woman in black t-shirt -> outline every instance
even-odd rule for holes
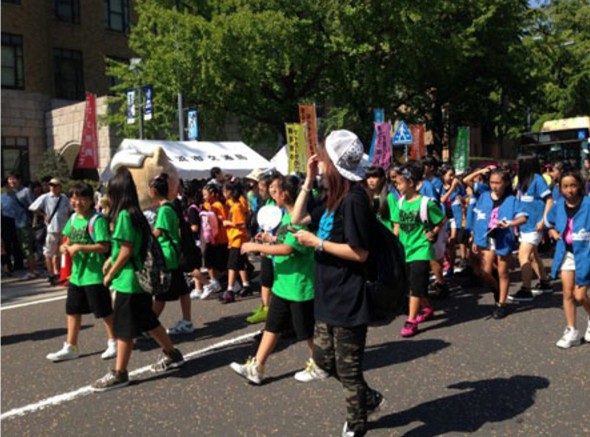
[[[311,224],[318,229],[317,235],[304,231],[299,231],[295,234],[299,244],[316,248],[315,303],[314,363],[325,372],[317,371],[318,379],[327,372],[336,375],[344,387],[347,406],[347,418],[342,435],[349,436],[363,435],[366,431],[367,414],[377,411],[385,401],[380,393],[368,387],[364,379],[362,366],[369,318],[365,286],[365,272],[364,265],[369,253],[371,208],[368,194],[360,183],[364,178],[364,170],[360,165],[363,154],[363,146],[356,135],[346,130],[333,131],[326,139],[325,147],[318,149],[318,156],[312,156],[308,163],[307,177],[296,203],[292,216],[293,224]],[[318,166],[328,194],[323,208],[317,208],[309,214],[303,213],[309,192],[318,173]]]

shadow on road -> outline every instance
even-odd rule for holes
[[[417,427],[405,433],[405,436],[415,436],[426,437],[444,435],[455,432],[474,433],[487,423],[500,422],[513,418],[521,414],[534,404],[537,390],[548,388],[550,382],[544,377],[517,375],[509,378],[499,378],[476,381],[465,381],[448,386],[449,389],[461,390],[463,392],[418,405],[410,409],[385,416],[370,425],[372,429],[391,428],[406,426],[415,422],[420,423]]]
[[[408,340],[394,341],[382,344],[367,347],[365,353],[365,369],[367,370],[380,368],[405,362],[411,361],[430,354],[435,353],[451,345],[452,344],[442,340],[434,339],[409,341]]]
[[[55,328],[53,329],[39,330],[34,332],[2,336],[0,340],[2,345],[2,346],[14,344],[26,341],[37,341],[49,339],[57,337],[65,337],[67,333],[67,328]],[[81,330],[87,329],[95,326],[87,324],[81,326]]]

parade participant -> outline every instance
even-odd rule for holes
[[[434,201],[419,194],[416,188],[421,179],[422,175],[419,167],[409,164],[401,168],[396,180],[396,185],[403,197],[399,200],[400,204],[392,218],[394,225],[394,234],[398,236],[401,243],[404,247],[406,259],[410,292],[408,317],[401,331],[402,337],[410,337],[418,333],[418,325],[432,317],[434,311],[428,299],[428,281],[431,262],[434,258],[434,248],[431,243],[436,240],[438,234],[444,225],[444,216],[442,211]],[[422,216],[423,202],[426,202],[426,222]]]
[[[552,182],[550,186],[551,193],[554,203],[558,201],[562,196],[561,191],[559,185],[559,181],[561,174],[566,168],[566,163],[563,161],[558,161],[552,165],[551,169],[549,172]]]
[[[325,206],[314,210],[311,216],[311,224],[319,229],[317,236],[307,231],[298,231],[295,235],[299,244],[316,249],[315,293],[314,312],[316,322],[314,336],[314,360],[317,366],[329,374],[335,374],[343,385],[347,407],[347,418],[341,434],[346,437],[363,435],[367,428],[367,415],[378,410],[383,405],[384,399],[382,395],[368,386],[363,375],[363,363],[369,319],[368,302],[365,290],[365,263],[368,257],[372,230],[370,229],[371,217],[369,196],[361,184],[364,174],[361,162],[363,154],[363,145],[355,134],[345,129],[331,132],[325,140],[325,146],[318,149],[318,155],[310,158],[306,177],[292,215],[293,224],[307,224],[310,220],[310,216],[304,213],[308,195],[311,190],[319,168],[327,193]]]
[[[103,270],[104,276],[103,285],[112,287],[115,291],[115,298],[113,322],[114,333],[117,340],[117,355],[115,368],[91,385],[92,390],[100,392],[123,387],[130,383],[127,369],[133,348],[133,338],[147,331],[163,349],[163,356],[150,369],[155,372],[161,372],[184,365],[184,359],[180,351],[174,347],[171,340],[152,309],[152,300],[151,295],[143,291],[134,272],[142,265],[147,253],[147,235],[152,231],[140,208],[135,184],[128,169],[121,166],[109,181],[108,192],[111,207],[109,219],[112,230],[112,248],[111,257],[104,263]]]
[[[456,244],[459,240],[462,265],[465,265],[466,253],[465,243],[463,239],[464,228],[463,225],[463,200],[466,195],[465,191],[460,181],[456,176],[455,169],[449,165],[443,165],[441,173],[443,177],[443,186],[441,198],[441,202],[445,207],[446,215],[449,220],[448,225],[449,229],[446,254],[449,264],[449,268],[445,276],[452,276],[454,271],[456,252]]]
[[[41,214],[47,226],[47,232],[43,249],[43,254],[45,258],[46,267],[49,275],[49,280],[52,285],[56,285],[58,281],[60,272],[59,251],[60,244],[62,243],[62,232],[68,220],[70,209],[70,202],[66,195],[62,193],[62,181],[58,178],[52,178],[49,182],[49,186],[50,192],[40,196],[29,206],[29,210]]]
[[[179,260],[181,251],[179,215],[174,204],[168,200],[169,186],[169,177],[167,173],[162,173],[151,180],[149,184],[149,194],[154,206],[158,209],[152,233],[157,238],[163,253],[167,267],[171,273],[171,282],[169,291],[156,296],[153,305],[153,311],[158,318],[165,308],[166,302],[179,300],[182,314],[182,319],[172,328],[168,329],[168,334],[189,334],[195,331],[192,322],[190,292],[183,273],[179,267]]]
[[[538,246],[542,241],[544,225],[543,220],[553,203],[550,190],[542,176],[538,174],[539,170],[539,159],[532,155],[519,156],[518,163],[518,175],[517,196],[522,205],[523,211],[528,213],[528,220],[519,227],[520,236],[518,254],[522,278],[522,287],[514,294],[507,298],[513,302],[523,302],[532,301],[534,297],[545,292],[552,292],[553,288],[538,252]],[[540,280],[535,286],[531,287],[533,268]]]
[[[551,228],[549,232],[557,242],[553,260],[552,277],[556,278],[560,271],[563,288],[563,305],[567,326],[563,335],[556,344],[560,349],[580,345],[582,337],[576,327],[576,302],[580,303],[588,315],[588,324],[584,338],[586,342],[590,342],[590,298],[587,293],[590,282],[590,198],[584,193],[584,182],[579,173],[572,171],[563,171],[558,183],[563,197],[556,202],[547,215],[546,224]]]
[[[390,193],[393,195],[395,203],[401,196],[395,185],[397,176],[400,166],[394,163],[387,171],[387,183]]]
[[[392,230],[393,226],[390,213],[390,204],[395,202],[394,195],[389,192],[386,182],[385,175],[385,171],[382,167],[372,166],[367,169],[366,174],[366,180],[368,188],[372,196],[372,208],[378,219],[381,223],[385,225],[388,229]]]
[[[247,228],[247,219],[248,211],[242,200],[244,198],[240,181],[234,178],[225,184],[222,191],[226,200],[226,209],[228,212],[228,217],[222,223],[227,232],[229,253],[227,266],[228,274],[228,280],[227,289],[221,297],[222,302],[226,304],[235,301],[236,285],[237,276],[239,273],[242,283],[242,289],[239,296],[244,297],[252,294],[246,270],[247,256],[241,252],[241,246],[250,239]]]
[[[79,358],[78,338],[81,326],[82,315],[92,313],[98,319],[102,319],[107,333],[107,348],[101,355],[102,360],[116,357],[116,343],[113,330],[113,314],[111,294],[103,284],[104,277],[102,270],[110,244],[110,236],[106,219],[94,211],[93,188],[86,184],[76,184],[72,190],[72,201],[75,211],[71,219],[67,220],[63,232],[65,239],[64,244],[60,246],[60,251],[72,257],[72,272],[70,277],[66,301],[67,337],[62,349],[45,357],[49,360],[55,362]],[[69,199],[64,203],[69,206]]]
[[[299,244],[292,233],[305,227],[291,225],[291,216],[293,205],[298,193],[299,181],[295,176],[283,177],[278,174],[271,187],[277,206],[286,210],[282,218],[276,237],[269,236],[275,244],[262,244],[254,242],[247,242],[242,245],[242,253],[259,252],[274,258],[274,279],[269,311],[261,341],[255,357],[249,359],[245,364],[233,363],[229,366],[237,373],[255,384],[260,384],[263,378],[266,361],[274,349],[280,337],[280,332],[290,328],[292,323],[298,340],[307,342],[310,357],[305,370],[295,373],[295,379],[302,382],[326,378],[327,374],[317,367],[312,357],[313,347],[314,315],[313,303],[314,291],[314,268],[313,249]]]
[[[521,206],[512,191],[510,175],[503,170],[497,169],[491,172],[489,184],[491,189],[481,194],[473,211],[473,243],[472,250],[475,254],[481,251],[482,257],[482,266],[481,273],[484,279],[492,288],[496,305],[492,314],[495,319],[501,319],[508,315],[509,311],[506,303],[509,287],[509,269],[511,253],[516,248],[517,243],[513,228],[523,225],[529,216],[526,211],[521,210]],[[494,263],[497,265],[498,279],[493,276]]]
[[[208,269],[210,283],[204,287],[201,295],[201,299],[206,299],[211,293],[223,291],[218,276],[226,269],[228,256],[228,240],[227,233],[223,225],[223,221],[227,220],[227,211],[224,205],[224,201],[220,185],[213,183],[209,183],[202,189],[203,199],[203,209],[207,211],[213,212],[217,221],[217,232],[213,239],[213,241],[206,243],[204,258],[205,267]]]
[[[202,201],[201,189],[197,180],[193,180],[188,185],[186,192],[186,202],[187,200],[186,217],[187,221],[190,227],[194,242],[197,248],[197,252],[198,258],[195,263],[198,267],[192,272],[194,287],[190,294],[190,299],[199,299],[203,291],[203,285],[208,284],[200,271],[203,262],[202,253],[202,246],[204,245],[201,239],[201,217],[200,217]]]

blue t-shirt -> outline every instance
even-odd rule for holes
[[[523,193],[519,185],[517,193],[517,197],[522,205],[522,210],[528,214],[528,218],[526,223],[520,226],[520,231],[524,233],[536,231],[536,226],[541,220],[542,222],[545,205],[545,201],[551,196],[551,192],[544,178],[538,174],[535,174],[531,183],[527,188],[526,192]]]

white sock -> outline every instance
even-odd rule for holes
[[[246,281],[243,282],[243,287],[245,288],[250,286],[250,283]]]

